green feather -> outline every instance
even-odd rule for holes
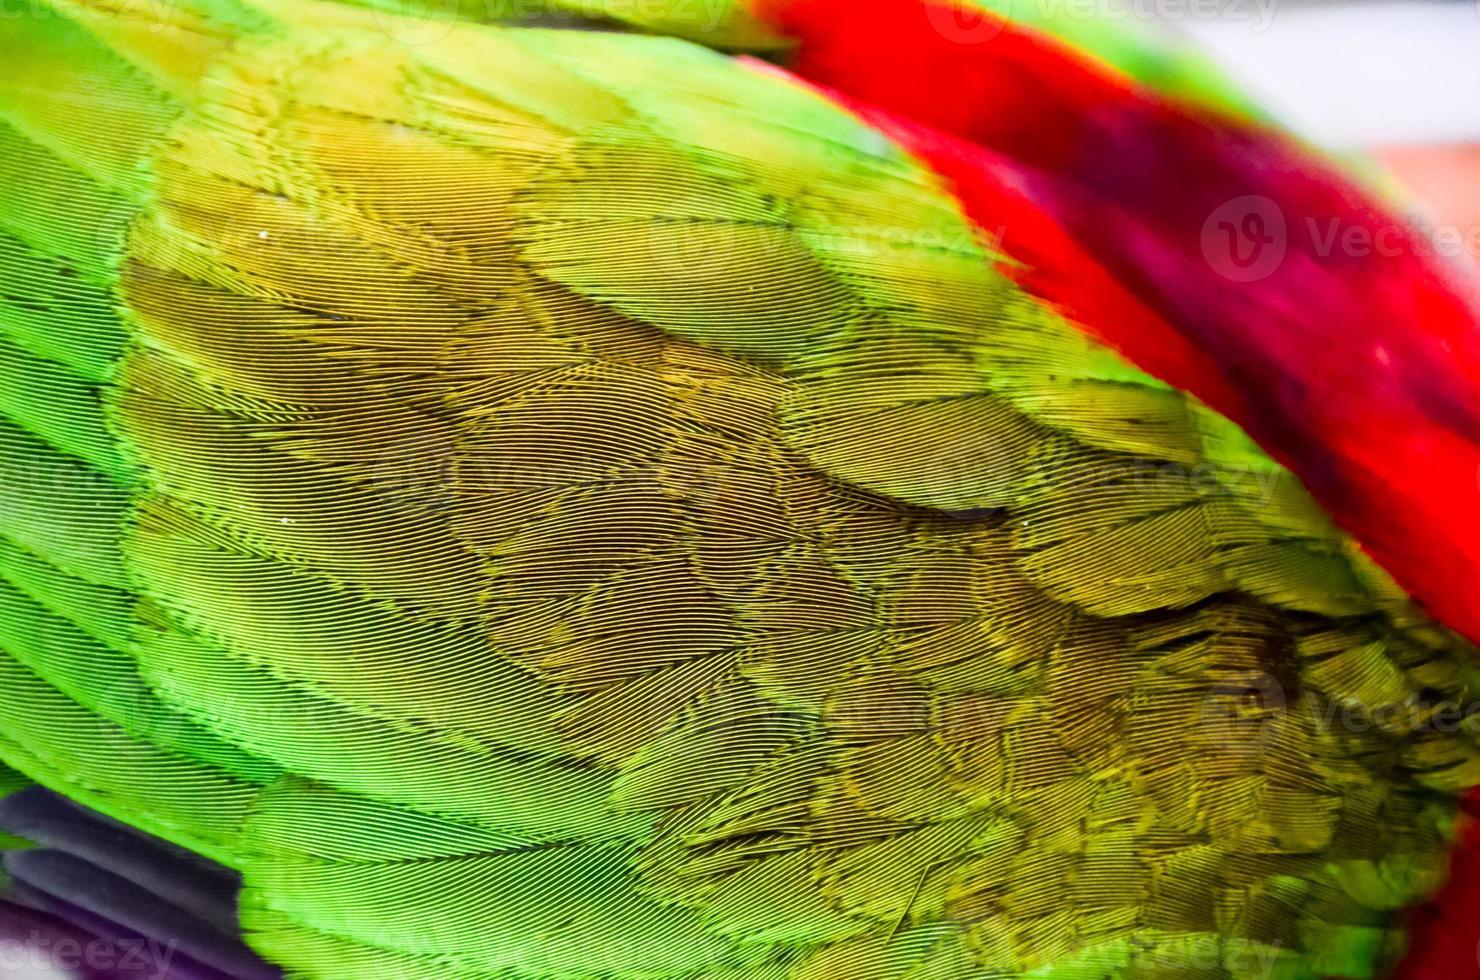
[[[1332,725],[1333,710],[1368,716],[1474,699],[1473,650],[1433,624],[1327,519],[1296,480],[1226,419],[1132,366],[1016,286],[937,177],[860,121],[799,86],[674,37],[492,26],[471,3],[432,23],[397,19],[393,4],[202,0],[160,6],[55,0],[40,18],[1,19],[0,177],[0,760],[31,780],[242,871],[246,939],[295,977],[762,979],[1376,975],[1402,940],[1401,907],[1430,893],[1444,870],[1459,795],[1480,780],[1480,754],[1470,732]],[[1232,104],[1192,61],[1053,19],[1040,24],[1147,82],[1214,104]],[[698,8],[580,3],[547,6],[745,49],[770,40],[705,32]]]

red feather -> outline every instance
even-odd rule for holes
[[[1010,25],[975,45],[952,37],[950,4],[917,0],[759,0],[766,16],[800,42],[793,69],[884,129],[951,183],[969,217],[1001,240],[1006,253],[1031,265],[1024,282],[1140,367],[1197,396],[1242,425],[1267,451],[1297,473],[1330,514],[1437,619],[1480,642],[1480,440],[1480,321],[1474,299],[1417,234],[1321,159],[1281,134],[1165,99],[1040,34]]]

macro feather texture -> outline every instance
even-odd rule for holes
[[[1475,733],[1434,719],[1477,696],[1476,649],[1427,614],[1264,448],[1194,394],[1137,366],[1006,270],[1019,260],[966,214],[947,180],[855,112],[781,74],[677,38],[445,20],[407,44],[388,8],[293,0],[181,0],[158,10],[118,0],[47,0],[40,14],[0,23],[0,760],[70,800],[240,873],[239,926],[250,947],[294,977],[945,980],[970,977],[1371,977],[1402,955],[1404,910],[1443,882],[1462,794],[1480,781]],[[766,49],[748,16],[729,48]]]

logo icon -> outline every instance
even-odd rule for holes
[[[1255,672],[1211,687],[1201,706],[1195,738],[1209,755],[1229,763],[1254,768],[1258,767],[1276,727],[1287,708],[1287,698],[1284,685],[1272,674]]]
[[[1288,247],[1286,218],[1280,207],[1271,199],[1258,195],[1250,195],[1229,201],[1212,212],[1204,223],[1201,235],[1201,245],[1204,258],[1217,273],[1234,282],[1255,282],[1271,276],[1284,261]]]
[[[443,39],[453,30],[459,11],[458,0],[391,0],[372,8],[372,13],[379,30],[392,41],[401,45],[414,46],[433,44]]]
[[[991,9],[984,3],[967,0],[929,0],[924,6],[926,15],[933,29],[944,38],[953,43],[967,45],[976,45],[988,42],[1000,35],[1008,25],[1010,0],[998,0],[992,6],[999,9]]]

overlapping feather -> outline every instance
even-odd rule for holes
[[[241,870],[246,938],[295,976],[878,978],[1149,976],[1372,976],[1402,943],[1397,910],[1440,878],[1457,793],[1480,780],[1471,733],[1433,721],[1445,703],[1473,700],[1472,651],[1428,621],[1319,512],[1296,482],[1218,415],[1120,361],[993,270],[993,253],[929,172],[820,97],[679,40],[454,24],[421,45],[399,44],[380,13],[297,0],[193,0],[161,10],[56,0],[39,17],[0,21],[0,377],[0,760],[83,803]]]

